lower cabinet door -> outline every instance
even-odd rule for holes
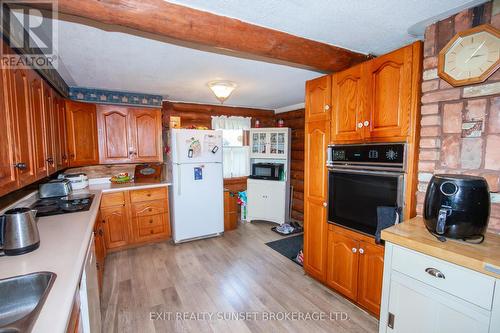
[[[446,332],[461,333],[489,333],[490,312],[478,307],[459,298],[446,293],[400,273],[393,271],[391,275],[391,282],[390,287],[388,313],[382,315],[389,316],[388,326],[380,328],[379,332],[416,333],[442,333]],[[491,332],[498,332],[493,329]]]
[[[359,251],[358,293],[357,301],[360,305],[378,316],[380,312],[380,306],[382,287],[384,256],[384,247],[379,245],[369,243],[364,241],[360,241]]]
[[[328,235],[328,240],[327,285],[349,298],[356,301],[358,290],[358,267],[359,261],[358,252],[359,242],[342,234],[329,230]]]
[[[121,205],[122,206],[115,206],[111,207],[101,208],[101,214],[102,222],[104,226],[104,231],[106,247],[107,249],[111,249],[123,246],[128,244],[128,238],[127,215],[125,206]]]

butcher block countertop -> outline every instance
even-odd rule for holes
[[[388,242],[420,252],[427,255],[492,276],[496,278],[500,278],[500,235],[492,233],[486,233],[484,242],[481,244],[471,244],[449,239],[445,242],[441,242],[434,236],[427,231],[422,217],[417,217],[386,229],[382,231],[381,238]]]

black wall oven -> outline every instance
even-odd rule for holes
[[[367,234],[374,235],[377,228],[377,207],[384,206],[397,208],[403,206],[405,179],[405,144],[369,144],[365,145],[333,145],[328,147],[328,159],[327,164],[329,169],[328,182],[328,222],[338,224]]]

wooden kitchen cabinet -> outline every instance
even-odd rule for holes
[[[32,114],[34,154],[35,170],[36,178],[40,179],[47,176],[49,173],[47,159],[49,155],[51,135],[47,133],[50,132],[49,122],[45,120],[48,118],[48,114],[45,109],[44,97],[43,80],[33,71],[28,72],[30,106]]]
[[[0,196],[17,189],[17,180],[15,164],[15,129],[13,121],[14,116],[15,116],[9,104],[9,92],[8,71],[0,67],[0,128],[2,129],[0,132],[0,145],[3,149],[0,149]]]
[[[16,175],[18,182],[18,187],[22,187],[36,181],[37,177],[35,169],[35,150],[32,112],[30,106],[29,90],[28,71],[20,68],[17,68],[6,71],[9,82],[9,104],[14,116],[13,122],[15,130],[14,147],[15,145],[16,156],[14,164],[16,167]]]
[[[118,205],[120,206],[101,207],[101,217],[104,228],[104,237],[107,250],[120,247],[127,245],[129,241],[128,220],[127,211],[125,205]]]
[[[56,123],[56,130],[54,135],[58,144],[56,145],[54,158],[55,160],[57,170],[61,170],[69,166],[68,153],[67,137],[66,128],[66,119],[65,102],[63,98],[57,95],[54,99],[54,116]]]
[[[162,141],[162,130],[161,109],[134,108],[130,110],[130,125],[131,139],[133,146],[133,158],[132,162],[142,163],[149,162],[163,162]]]
[[[417,42],[410,45],[332,75],[332,99],[331,120],[332,126],[331,141],[335,143],[380,142],[394,142],[407,140],[410,133],[412,115],[416,119],[416,106],[418,102],[419,79],[420,75],[421,43]]]
[[[44,111],[45,131],[45,135],[47,146],[45,161],[47,164],[47,175],[53,174],[56,170],[55,152],[59,144],[58,140],[58,136],[56,134],[57,128],[56,117],[54,107],[54,93],[50,88],[47,83],[43,82],[43,97]]]
[[[306,89],[305,112],[306,121],[326,121],[330,120],[330,114],[332,94],[331,83],[331,76],[324,76],[306,82]]]
[[[364,136],[364,131],[363,120],[367,94],[365,66],[361,64],[341,72],[337,73],[332,76],[332,97],[333,95],[331,118],[331,134],[330,141],[334,142],[341,141],[362,141]]]
[[[100,211],[95,221],[94,230],[94,236],[95,250],[97,271],[98,275],[98,279],[99,291],[102,292],[102,285],[104,273],[104,265],[106,253],[106,246],[104,237],[104,233],[101,215],[100,216]]]
[[[110,105],[99,105],[97,108],[97,119],[99,143],[99,157],[100,163],[131,163],[154,162],[161,162],[163,157],[161,139],[161,111],[157,109],[145,109]]]
[[[99,164],[97,127],[96,104],[71,101],[67,100],[66,104],[67,141],[68,142],[69,166],[77,166]]]
[[[329,225],[328,230],[328,240],[327,279],[327,285],[358,304],[375,315],[379,315],[380,309],[384,260],[384,247],[375,243],[374,239],[365,235],[343,228],[339,226]]]
[[[373,241],[360,241],[359,246],[359,263],[358,290],[357,301],[360,305],[376,315],[379,315],[382,289],[382,285],[384,261],[384,247],[373,243]]]
[[[224,232],[236,229],[238,224],[238,219],[239,215],[238,208],[238,198],[237,193],[232,192],[228,190],[224,190]]]
[[[358,292],[358,276],[359,260],[358,251],[359,245],[357,240],[340,233],[335,233],[330,225],[328,236],[328,248],[327,271],[327,285],[341,293],[352,300],[356,300]]]
[[[166,187],[153,188],[137,190],[131,190],[104,194],[101,201],[101,218],[104,228],[103,227],[106,249],[111,250],[117,250],[141,244],[167,239],[171,236],[171,231],[169,217],[168,192]]]
[[[408,46],[374,59],[366,63],[368,83],[368,97],[367,95],[368,106],[364,112],[364,127],[366,128],[365,137],[373,139],[402,138],[406,138],[409,130],[409,122],[411,111],[412,77],[412,64],[413,52],[417,52],[413,44]]]
[[[323,282],[326,280],[326,262],[327,250],[326,246],[327,238],[327,187],[326,148],[329,141],[330,129],[330,122],[319,121],[321,122],[306,122],[305,135],[305,173],[304,196],[304,268],[307,273],[312,276]]]

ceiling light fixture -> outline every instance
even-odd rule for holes
[[[208,87],[209,87],[216,97],[221,103],[222,104],[228,99],[237,86],[237,84],[231,81],[223,80],[217,80],[215,81],[211,81],[207,83]]]

